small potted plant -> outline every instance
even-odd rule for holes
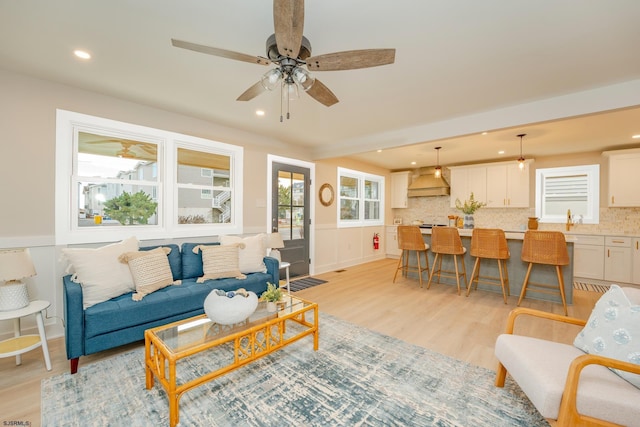
[[[271,283],[267,281],[267,290],[263,292],[260,299],[267,302],[267,311],[271,312],[275,312],[277,308],[276,303],[281,299],[282,295],[282,291],[278,286]]]
[[[473,215],[476,211],[482,207],[486,206],[486,203],[475,200],[473,191],[472,193],[471,191],[469,200],[467,200],[463,203],[457,198],[455,202],[456,208],[464,213],[464,219],[463,228],[468,229],[474,228],[474,220]]]

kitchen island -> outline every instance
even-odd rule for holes
[[[511,231],[505,230],[510,256],[507,262],[510,295],[517,298],[520,294],[528,266],[528,263],[521,261],[521,254],[524,236],[524,231]],[[562,267],[565,289],[566,304],[572,304],[573,288],[573,244],[574,238],[570,235],[565,235],[570,264]],[[557,286],[557,278],[555,266],[536,264],[532,269],[529,281],[535,283],[545,283]],[[467,282],[464,287],[464,293],[468,285],[476,258],[470,255],[472,229],[458,229],[462,242],[467,251],[464,257],[465,266],[467,274]],[[497,262],[493,260],[482,260],[481,265],[481,276],[499,277]],[[560,294],[551,294],[536,292],[529,286],[526,298],[545,300],[561,303]],[[451,256],[443,256],[442,270],[454,270],[453,260]],[[500,287],[478,283],[478,290],[501,293]],[[441,284],[435,284],[435,276],[431,286],[449,285],[456,286],[455,279],[441,278]],[[425,243],[430,244],[431,236],[431,229],[421,229]],[[429,250],[429,267],[433,268],[433,254]],[[411,256],[409,261],[415,263],[415,256]]]

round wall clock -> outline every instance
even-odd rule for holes
[[[334,191],[333,187],[329,184],[327,183],[323,183],[325,184],[322,184],[319,190],[319,199],[323,206],[329,206],[333,203],[334,199]]]

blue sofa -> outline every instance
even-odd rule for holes
[[[205,313],[203,307],[204,299],[214,288],[227,291],[241,288],[255,292],[259,297],[267,287],[267,282],[279,283],[279,262],[276,258],[264,257],[267,273],[248,273],[246,279],[240,280],[235,278],[208,280],[203,283],[196,283],[196,279],[203,275],[202,257],[200,253],[193,253],[193,248],[200,243],[183,243],[181,248],[174,244],[143,247],[139,250],[149,250],[162,246],[171,248],[168,258],[174,280],[182,279],[182,285],[166,287],[147,295],[140,301],[133,301],[131,292],[83,309],[83,292],[80,284],[71,281],[71,275],[63,276],[66,351],[72,374],[77,373],[79,357],[144,339],[144,330]]]

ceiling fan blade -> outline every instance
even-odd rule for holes
[[[273,5],[275,35],[278,51],[283,56],[287,56],[293,58],[297,58],[300,51],[303,36],[304,16],[304,0],[274,0]]]
[[[258,56],[254,56],[227,50],[193,43],[175,39],[171,39],[172,45],[175,47],[186,49],[202,53],[235,60],[263,65],[267,65],[272,64],[270,60],[266,58]]]
[[[316,78],[314,84],[305,92],[313,98],[324,105],[329,107],[339,102],[338,98],[334,95],[330,89],[329,89],[322,83]]]
[[[260,81],[257,82],[257,83],[253,85],[249,88],[237,98],[237,101],[248,101],[254,98],[259,95],[266,90]]]
[[[356,50],[339,52],[320,55],[308,58],[306,61],[308,69],[315,71],[326,71],[345,70],[365,68],[378,66],[395,63],[395,49],[366,49],[364,50]]]

